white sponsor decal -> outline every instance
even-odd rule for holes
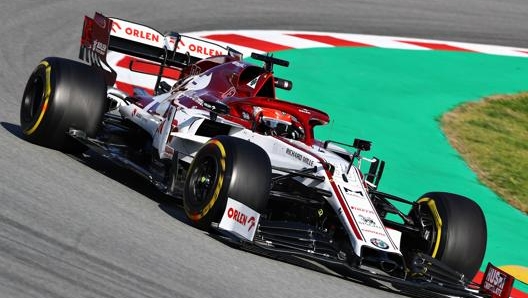
[[[178,47],[178,52],[184,53],[189,52],[193,56],[201,58],[206,58],[206,57],[222,55],[227,55],[227,51],[223,48],[221,46],[192,38],[188,38],[184,36],[181,36],[180,44],[179,42]]]
[[[372,227],[378,227],[375,221],[370,217],[359,214],[358,216],[359,220],[358,219],[359,224],[360,224]]]
[[[248,83],[247,82],[247,86],[253,89],[254,89],[257,83],[259,78],[261,77],[259,76],[258,76],[252,80]]]
[[[101,55],[105,55],[107,50],[107,45],[97,40],[95,40],[93,41],[93,45],[92,47],[95,51]]]
[[[365,199],[365,198],[362,191],[360,190],[353,190],[348,188],[344,186],[339,186],[339,187],[343,193],[347,198],[356,199]],[[350,181],[354,182],[355,180],[350,179]],[[357,187],[354,188],[357,189]]]
[[[376,238],[372,238],[370,241],[373,245],[379,248],[384,249],[388,249],[389,247],[389,245],[384,241],[380,239]]]
[[[138,42],[142,43],[147,44],[161,48],[165,45],[165,37],[158,32],[156,30],[146,26],[118,19],[113,19],[111,35]]]
[[[260,214],[247,206],[233,199],[228,198],[226,208],[223,216],[219,225],[219,229],[220,228],[227,231],[233,232],[246,239],[252,241],[254,237],[257,227],[258,221],[259,223]]]
[[[229,89],[222,94],[222,98],[230,97],[236,95],[237,90],[236,89],[234,86],[231,86]]]

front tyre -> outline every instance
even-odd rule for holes
[[[227,136],[218,136],[205,144],[197,153],[189,169],[184,187],[183,197],[184,209],[188,217],[195,226],[203,230],[209,230],[212,221],[219,222],[224,212],[228,197],[240,202],[258,212],[262,212],[267,205],[271,184],[271,164],[267,153],[259,146],[244,140]]]
[[[423,235],[426,245],[422,248],[424,252],[446,264],[453,269],[463,274],[470,279],[474,277],[481,265],[485,254],[487,239],[487,228],[484,215],[478,204],[466,197],[455,194],[442,192],[431,192],[423,195],[417,202],[418,204],[410,211],[415,221],[420,223],[424,231]]]
[[[68,152],[79,152],[86,149],[67,134],[71,127],[85,132],[90,137],[95,135],[107,106],[106,94],[107,88],[103,76],[96,70],[88,65],[75,61],[54,57],[49,57],[40,62],[28,79],[23,96],[20,113],[21,128],[25,139],[33,143],[50,148]]]

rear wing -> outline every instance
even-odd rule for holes
[[[237,57],[242,58],[240,53],[231,48],[222,46],[215,43],[193,37],[180,34],[176,32],[170,32],[163,34],[156,30],[147,26],[116,18],[110,18],[113,24],[110,34],[110,40],[109,49],[115,51],[143,58],[160,63],[167,63],[167,65],[183,68],[202,59],[213,56],[224,55],[239,56]]]
[[[110,18],[96,12],[94,18],[85,17],[79,58],[105,71],[105,76],[108,85],[114,85],[116,78],[116,73],[107,61],[107,54],[111,51],[151,61],[157,69],[157,78],[154,90],[158,90],[160,80],[163,76],[165,68],[180,70],[202,59],[213,56],[226,55],[242,60],[242,54],[234,49],[204,40],[180,34],[176,32],[171,32],[164,34],[150,27],[118,18]],[[131,62],[128,69],[135,71]]]

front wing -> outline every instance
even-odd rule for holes
[[[290,249],[285,245],[276,246],[268,241],[249,240],[237,234],[220,228],[218,224],[213,223],[212,227],[215,232],[210,235],[231,246],[253,253],[324,273],[333,275],[379,289],[412,297],[472,297],[492,297],[491,295],[483,292],[480,285],[472,282],[463,281],[457,273],[437,260],[425,255],[418,255],[413,261],[417,266],[421,266],[418,270],[424,274],[409,273],[404,278],[390,275],[377,269],[360,265],[356,266],[335,258],[316,254],[308,251],[303,252],[296,249]],[[261,231],[257,228],[256,235]]]

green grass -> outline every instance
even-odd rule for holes
[[[447,113],[441,119],[442,128],[452,146],[461,154],[464,159],[477,175],[481,181],[493,190],[501,197],[515,207],[528,214],[528,93],[521,94],[489,97],[477,102],[473,102],[462,105]]]

